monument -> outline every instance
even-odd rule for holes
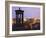
[[[19,10],[15,10],[16,14],[16,25],[18,26],[22,24],[23,24],[23,17],[24,19],[23,14],[24,11],[19,8]]]

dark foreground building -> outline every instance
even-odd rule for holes
[[[15,10],[16,14],[16,24],[13,24],[12,28],[13,26],[13,30],[23,30],[24,29],[23,20],[24,16],[23,18],[23,12],[25,11],[21,10],[20,11],[20,7],[19,10]]]

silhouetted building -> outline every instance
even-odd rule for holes
[[[12,28],[13,26],[13,30],[24,30],[23,20],[24,16],[23,18],[23,12],[25,11],[21,10],[20,11],[20,7],[19,10],[15,10],[16,16],[16,24],[13,24]]]
[[[25,11],[21,10],[20,11],[20,7],[19,10],[15,10],[16,14],[16,24],[23,24],[23,12]]]

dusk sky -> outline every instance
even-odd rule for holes
[[[24,10],[24,18],[30,18],[28,17],[32,18],[35,17],[36,18],[40,18],[40,8],[34,7],[20,7],[21,10]],[[19,9],[19,7],[12,7],[12,18],[16,18],[16,13],[15,15],[16,12],[14,11]]]

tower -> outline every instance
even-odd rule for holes
[[[19,8],[19,10],[15,10],[16,14],[16,24],[18,25],[19,24],[23,24],[23,13],[24,11]]]

